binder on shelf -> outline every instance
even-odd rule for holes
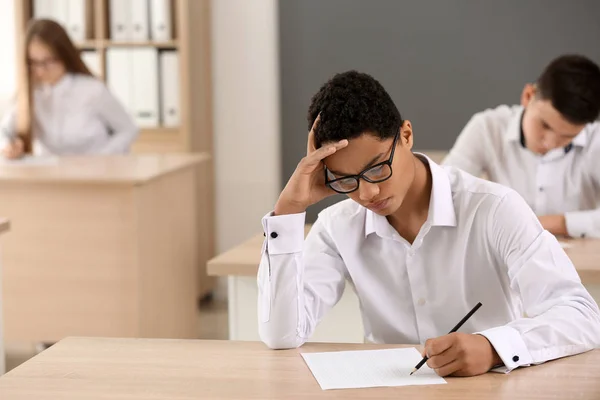
[[[72,40],[76,42],[83,42],[87,37],[87,27],[86,0],[66,0],[67,18],[67,23],[66,28]]]
[[[130,15],[131,9],[129,1],[119,0],[110,0],[109,5],[109,18],[110,38],[114,41],[128,41],[131,37],[131,30]]]
[[[54,0],[34,0],[33,5],[33,17],[36,19],[55,19],[53,14],[54,4]]]
[[[69,7],[68,0],[35,0],[33,5],[34,9],[33,12],[34,18],[39,19],[51,19],[59,23],[68,30],[68,11]]]
[[[180,97],[179,82],[179,54],[175,51],[164,51],[160,53],[160,78],[161,122],[164,127],[176,127],[180,125],[180,108],[179,101]]]
[[[133,117],[137,125],[143,128],[159,126],[158,62],[158,50],[154,48],[139,47],[135,48],[121,47],[107,49],[107,58],[106,69],[108,87]]]
[[[61,24],[68,32],[69,18],[69,0],[52,0],[53,4],[53,13],[55,16],[55,20]]]
[[[164,41],[168,41],[173,39],[172,31],[171,0],[150,0],[150,31],[152,40],[157,42]]]
[[[130,41],[149,41],[149,19],[148,0],[129,0],[125,3],[129,3],[130,7],[130,17],[129,21],[130,27]]]
[[[132,56],[131,81],[133,84],[133,93],[132,100],[134,111],[134,119],[140,127],[155,127],[159,125],[158,70],[158,52],[156,48],[133,48],[131,51]]]
[[[99,78],[101,77],[101,64],[99,55],[97,51],[93,51],[82,51],[81,54],[82,61],[84,62],[92,74]]]
[[[109,48],[106,52],[106,82],[113,95],[120,101],[128,112],[133,116],[134,112],[133,101],[133,86],[131,80],[131,50],[127,48]]]

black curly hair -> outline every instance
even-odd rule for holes
[[[380,83],[370,75],[352,70],[337,74],[320,88],[318,92],[313,96],[308,112],[308,128],[309,130],[320,113],[320,120],[315,129],[315,147],[320,148],[324,143],[355,138],[367,133],[381,139],[381,140],[394,137],[402,125],[402,119],[400,113],[389,95]]]

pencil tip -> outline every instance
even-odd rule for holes
[[[413,369],[410,374],[411,375],[417,370],[413,368]]]

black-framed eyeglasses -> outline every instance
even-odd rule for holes
[[[325,184],[338,193],[347,194],[356,191],[359,187],[360,178],[370,183],[379,183],[389,179],[392,175],[392,163],[399,134],[399,131],[394,138],[390,156],[388,160],[379,163],[364,170],[357,175],[346,176],[337,178],[325,167]]]
[[[28,66],[33,69],[41,68],[42,69],[47,69],[59,61],[56,58],[52,57],[51,58],[41,59],[43,60],[38,60],[28,59],[27,62]]]

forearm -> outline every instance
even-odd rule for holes
[[[539,217],[540,222],[544,228],[551,233],[556,236],[569,236],[567,228],[566,219],[564,215],[546,215]]]
[[[278,217],[264,218],[263,223],[264,232],[266,236],[258,274],[258,287],[259,333],[261,340],[271,348],[293,348],[302,345],[311,332],[307,332],[304,328],[307,324],[303,323],[305,318],[305,308],[303,290],[303,274],[302,255],[304,236],[304,214],[297,214]]]
[[[124,154],[128,152],[131,145],[137,136],[138,132],[137,128],[131,126],[129,128],[115,132],[111,136],[109,140],[104,147],[100,149],[98,153],[103,155],[118,154]]]
[[[259,333],[262,340],[271,348],[293,348],[301,345],[310,338],[320,320],[338,301],[344,291],[345,283],[345,266],[331,238],[327,232],[322,221],[318,218],[305,241],[304,234],[305,213],[277,216],[270,215],[263,218],[263,226],[266,238],[264,243],[258,278],[259,296],[258,300],[259,314]]]

